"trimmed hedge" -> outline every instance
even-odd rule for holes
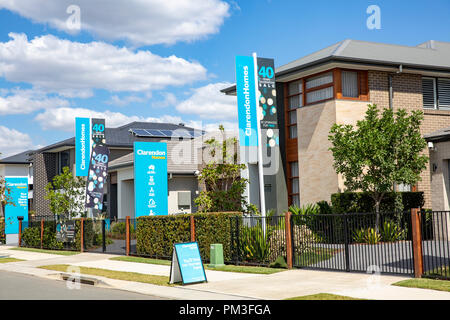
[[[375,212],[375,203],[369,192],[345,192],[343,193],[336,193],[331,195],[331,200],[333,212],[338,214],[345,213],[362,213]],[[423,207],[424,203],[424,196],[423,192],[389,192],[391,193],[386,193],[380,204],[380,212],[391,212],[396,211],[395,200],[397,194],[402,196],[403,211],[406,211],[415,208]]]
[[[210,255],[210,245],[214,243],[222,243],[224,252],[224,258],[227,262],[231,260],[231,251],[230,247],[231,235],[231,227],[230,218],[241,215],[239,213],[231,212],[229,213],[199,213],[186,215],[141,217],[137,218],[136,237],[137,242],[136,246],[138,255],[145,255],[155,257],[171,258],[172,253],[173,243],[190,242],[190,216],[194,216],[195,226],[195,236],[196,240],[199,244],[200,253],[205,261],[209,261]]]
[[[52,221],[44,221],[43,248],[46,249],[63,249],[64,243],[56,240],[56,223]],[[21,245],[25,247],[40,248],[41,244],[41,228],[40,223],[38,226],[34,226],[30,227],[24,229],[22,233],[22,243]]]

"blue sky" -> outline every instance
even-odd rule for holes
[[[45,145],[73,136],[74,116],[105,116],[108,125],[115,126],[135,120],[183,122],[189,125],[209,127],[224,123],[231,129],[237,122],[235,101],[233,97],[224,97],[218,90],[235,81],[234,59],[236,55],[250,55],[253,51],[264,57],[273,57],[277,67],[347,38],[412,46],[428,40],[450,41],[450,0],[425,1],[327,1],[247,0],[243,1],[205,0],[200,1],[174,0],[168,1],[150,0],[144,5],[132,0],[121,5],[102,0],[95,1],[51,0],[42,1],[22,0],[0,5],[0,153],[7,155]],[[369,30],[365,24],[369,15],[365,12],[369,5],[378,5],[381,11],[381,30]],[[78,4],[80,11],[80,31],[69,30],[65,21],[72,15],[65,11],[70,4]]]

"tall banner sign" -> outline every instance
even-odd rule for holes
[[[91,147],[90,122],[90,118],[76,118],[75,124],[76,128],[75,147],[76,148],[75,152],[76,172],[76,176],[88,176],[90,155]]]
[[[107,182],[108,172],[109,149],[105,146],[101,145],[95,145],[92,150],[92,152],[89,167],[89,172],[86,189],[86,208],[91,208],[95,209],[102,210],[103,206],[103,200],[104,188]]]
[[[239,133],[239,138],[240,146],[258,146],[257,114],[257,109],[255,95],[254,61],[252,57],[244,56],[236,56],[236,85],[238,109]]]
[[[135,217],[143,216],[168,215],[168,190],[167,167],[167,144],[162,142],[134,142],[134,167],[135,197]]]
[[[10,189],[11,202],[14,204],[9,204],[5,206],[5,234],[19,234],[19,225],[17,217],[22,215],[23,219],[23,223],[28,221],[28,177],[5,177],[6,186]]]
[[[102,119],[92,118],[91,122],[92,128],[92,139],[94,146],[97,145],[102,145],[106,144],[105,131],[105,119]]]
[[[279,144],[279,139],[277,119],[276,92],[274,65],[274,60],[266,58],[257,58],[258,76],[259,111],[262,116],[260,123],[261,130],[264,130],[264,137],[261,137],[261,143],[266,143],[268,148],[272,148]]]

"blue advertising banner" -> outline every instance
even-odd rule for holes
[[[174,244],[173,256],[172,259],[170,279],[170,283],[174,283],[181,282],[184,284],[189,284],[203,282],[207,281],[207,280],[199,249],[197,242],[192,242],[188,243],[180,243]]]
[[[168,215],[168,194],[167,161],[167,144],[162,142],[134,142],[134,172],[135,194],[135,217],[143,216],[164,215]]]
[[[110,152],[107,146],[100,145],[95,145],[92,151],[89,167],[89,173],[87,181],[86,192],[86,203],[85,208],[91,208],[96,209],[101,211],[103,208],[103,200],[104,190],[106,186],[107,182],[108,174],[108,164]]]
[[[5,234],[19,234],[19,225],[17,217],[19,216],[23,216],[23,222],[25,222],[25,226],[28,219],[28,177],[5,177],[6,186],[10,189],[11,202],[15,205],[9,204],[5,206]]]
[[[244,56],[236,56],[236,85],[238,109],[239,137],[240,146],[258,146],[257,114],[257,110],[255,92],[254,61],[252,57]]]
[[[76,131],[75,144],[76,176],[88,176],[89,164],[91,146],[90,142],[91,138],[90,131],[90,118],[76,118],[75,121]]]

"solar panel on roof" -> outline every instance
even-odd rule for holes
[[[165,136],[160,130],[152,129],[148,129],[146,130],[151,136],[158,137],[165,137]]]
[[[134,135],[144,137],[149,136],[149,134],[146,130],[142,129],[130,129],[130,130]]]

